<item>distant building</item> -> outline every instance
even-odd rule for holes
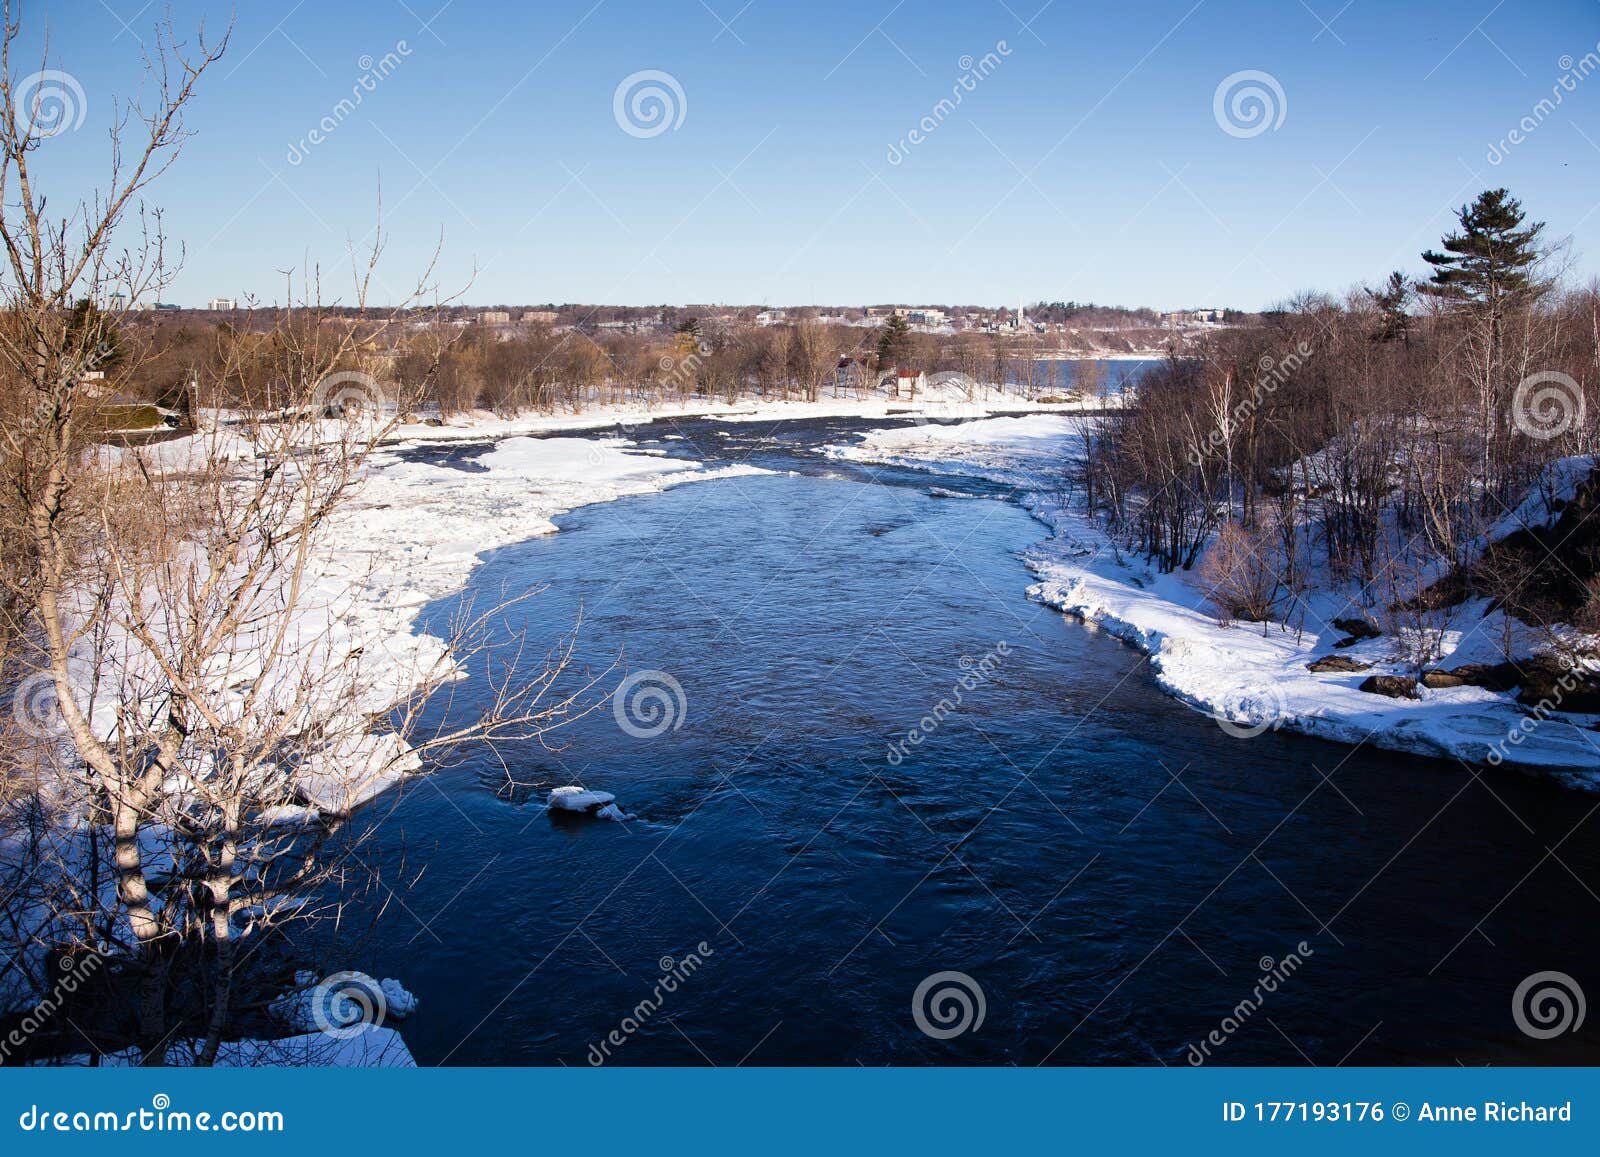
[[[234,298],[228,297],[214,297],[208,304],[207,308],[212,311],[231,311],[237,309],[237,304]]]
[[[1226,310],[1221,308],[1205,308],[1201,309],[1175,311],[1165,315],[1167,321],[1174,324],[1217,324],[1222,322],[1226,315]]]
[[[547,310],[539,310],[535,311],[524,311],[520,319],[524,323],[555,324],[558,316],[557,311]]]
[[[481,312],[478,319],[481,324],[490,325],[500,325],[509,324],[511,319],[508,311],[491,310]]]
[[[781,310],[765,310],[756,315],[755,321],[758,326],[770,326],[784,323],[786,316],[785,311]]]

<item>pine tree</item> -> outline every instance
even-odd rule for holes
[[[1502,436],[1508,389],[1504,380],[1503,353],[1507,315],[1537,298],[1547,287],[1535,280],[1535,267],[1542,255],[1539,248],[1543,222],[1527,223],[1520,202],[1503,189],[1487,190],[1458,212],[1460,230],[1442,238],[1444,252],[1426,251],[1421,255],[1434,269],[1431,281],[1418,286],[1423,292],[1444,301],[1467,322],[1470,375],[1478,393],[1482,472],[1486,486],[1493,487],[1496,476],[1496,440]]]
[[[877,346],[878,363],[880,368],[897,367],[909,351],[910,339],[910,328],[903,315],[895,314],[888,319],[880,333]]]
[[[1414,287],[1402,271],[1393,271],[1381,289],[1368,289],[1367,293],[1379,311],[1379,323],[1377,331],[1372,335],[1373,340],[1385,342],[1399,340],[1409,345],[1410,316],[1406,309]]]
[[[123,350],[121,336],[112,319],[88,298],[82,298],[76,302],[67,321],[66,331],[74,348],[81,351],[82,364],[79,369],[105,371],[113,369],[123,360]]]
[[[1445,252],[1425,251],[1421,257],[1435,268],[1431,280],[1420,288],[1427,294],[1498,316],[1508,298],[1536,289],[1530,271],[1539,258],[1538,242],[1544,226],[1541,221],[1524,226],[1525,216],[1519,201],[1502,188],[1483,192],[1471,205],[1463,206],[1458,213],[1460,231],[1446,235],[1441,241]]]

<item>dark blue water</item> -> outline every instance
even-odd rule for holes
[[[1597,1060],[1594,1026],[1545,1042],[1523,1035],[1512,1018],[1512,992],[1530,973],[1560,969],[1600,992],[1600,822],[1588,821],[1599,800],[1532,780],[1272,733],[1241,741],[1159,693],[1137,653],[1024,598],[1030,577],[1016,557],[1043,529],[991,484],[826,463],[812,451],[861,427],[849,422],[747,426],[689,421],[635,432],[659,449],[801,471],[704,483],[578,511],[558,520],[562,533],[493,552],[473,577],[469,597],[546,586],[515,615],[541,650],[582,616],[580,667],[670,674],[684,692],[679,725],[651,738],[626,733],[608,705],[539,744],[472,751],[364,819],[377,827],[361,854],[387,883],[351,905],[348,925],[382,914],[352,965],[403,980],[422,1000],[402,1031],[421,1064],[586,1064],[614,1030],[608,1064],[1180,1064],[1215,1029],[1211,1063],[1541,1063]],[[959,970],[983,990],[984,1023],[950,1040],[927,1036],[912,1015],[913,994],[926,976]],[[553,820],[542,804],[551,785],[610,791],[635,820]],[[1294,975],[1258,997],[1264,957],[1274,970],[1294,952]],[[943,699],[952,702],[919,746],[904,738]],[[457,688],[453,710],[467,711],[486,688],[481,676]],[[930,482],[990,498],[932,498]],[[1258,1002],[1232,1029],[1218,1029],[1247,997]],[[693,974],[655,991],[693,953]],[[425,616],[437,626],[457,603],[451,598]]]

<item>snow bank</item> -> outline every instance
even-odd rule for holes
[[[380,1026],[389,1020],[403,1020],[417,1010],[418,999],[394,978],[376,979],[364,972],[352,970],[336,972],[320,978],[313,971],[296,972],[294,989],[282,995],[268,1007],[272,1016],[291,1029],[304,1032],[321,1031],[341,1035],[356,1031],[358,1026]]]
[[[855,444],[828,448],[829,455],[981,477],[1026,488],[1022,503],[1055,533],[1023,555],[1039,581],[1028,594],[1105,631],[1148,655],[1158,685],[1178,699],[1217,718],[1230,734],[1245,736],[1280,728],[1338,741],[1481,764],[1493,759],[1551,775],[1573,786],[1600,790],[1600,740],[1588,716],[1554,714],[1529,728],[1530,717],[1512,695],[1469,686],[1439,690],[1419,687],[1417,700],[1393,699],[1357,690],[1367,675],[1396,669],[1389,639],[1379,637],[1333,652],[1342,633],[1328,627],[1295,633],[1276,625],[1221,625],[1195,573],[1160,574],[1121,554],[1094,523],[1070,510],[1051,482],[1081,449],[1081,420],[1045,416],[874,431]],[[1478,602],[1457,608],[1443,635],[1438,667],[1497,662],[1504,619]],[[1595,463],[1587,458],[1558,462],[1520,510],[1490,537],[1549,521],[1551,504],[1566,500]],[[1332,652],[1372,665],[1368,671],[1311,673],[1306,664]],[[1346,602],[1330,594],[1318,608],[1330,620]]]
[[[932,472],[980,477],[1024,490],[1047,490],[1063,486],[1067,454],[1080,444],[1083,423],[1094,419],[1053,413],[1011,417],[994,417],[947,425],[926,424],[872,431],[860,443],[827,447],[826,455],[843,460],[883,463]]]
[[[416,1062],[399,1033],[390,1028],[367,1025],[349,1036],[337,1037],[318,1032],[277,1039],[247,1039],[222,1043],[215,1063],[219,1067],[417,1068]],[[135,1067],[141,1063],[141,1053],[132,1049],[96,1057],[80,1054],[40,1062],[51,1067]],[[178,1067],[191,1066],[200,1046],[198,1041],[179,1040],[168,1045],[167,1064]]]
[[[420,769],[420,761],[396,735],[369,732],[365,717],[379,717],[413,689],[453,672],[442,640],[415,632],[415,619],[423,607],[461,587],[485,551],[556,530],[551,518],[585,504],[656,491],[688,481],[763,473],[747,465],[707,469],[694,462],[630,452],[625,441],[609,438],[512,436],[490,446],[473,459],[473,471],[401,459],[420,443],[404,437],[372,455],[363,486],[337,515],[304,583],[297,620],[288,631],[326,669],[355,659],[358,694],[349,727],[340,727],[325,751],[308,756],[292,774],[297,806],[278,808],[267,818],[284,824],[308,822],[319,813],[346,814]],[[201,454],[248,457],[249,447],[226,429],[128,451],[104,450],[108,457],[137,455],[169,467],[179,467]],[[115,704],[103,699],[95,723],[108,732],[114,723]],[[243,686],[254,677],[243,668],[232,676]],[[86,666],[80,676],[87,687],[94,676]],[[436,428],[415,427],[432,437]]]

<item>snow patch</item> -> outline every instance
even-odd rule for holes
[[[634,816],[624,813],[615,803],[615,796],[610,793],[590,790],[574,785],[555,787],[550,791],[547,801],[547,809],[554,812],[569,812],[617,821],[632,820]]]

